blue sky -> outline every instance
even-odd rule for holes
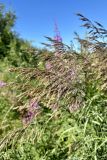
[[[50,36],[54,36],[54,21],[57,21],[60,32],[64,42],[68,44],[73,39],[74,35],[74,31],[76,31],[81,35],[84,33],[82,32],[86,33],[84,29],[80,28],[81,23],[78,19],[78,18],[75,14],[79,12],[80,13],[84,15],[88,18],[92,20],[95,20],[101,23],[106,27],[107,27],[106,19],[107,11],[107,0],[1,0],[6,6],[7,8],[11,9],[16,12],[17,20],[15,25],[15,29],[20,35],[20,37],[22,37],[28,40],[32,40],[39,47],[41,42],[45,42],[45,38],[44,37],[45,35]]]

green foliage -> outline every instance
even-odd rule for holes
[[[9,11],[10,12],[5,12],[4,7],[3,5],[0,5],[0,58],[2,58],[8,56],[9,53],[8,52],[10,49],[10,45],[12,42],[14,38],[13,32],[11,30],[14,24],[16,18],[14,14],[13,13]]]
[[[107,159],[107,123],[106,119],[107,115],[107,107],[106,84],[106,65],[103,65],[107,58],[106,54],[99,54],[95,53],[86,55],[74,54],[67,54],[62,56],[57,59],[52,55],[46,58],[44,63],[44,58],[40,59],[44,64],[42,69],[38,67],[39,68],[26,68],[14,69],[10,71],[14,71],[17,76],[15,85],[13,89],[16,93],[16,99],[12,110],[21,114],[17,117],[17,121],[22,113],[22,118],[24,118],[24,111],[29,112],[29,100],[34,99],[40,98],[39,101],[40,109],[38,114],[30,121],[26,124],[25,122],[22,128],[21,125],[14,130],[12,128],[11,132],[6,135],[6,139],[2,142],[1,149],[1,159],[32,159],[37,160],[41,159],[48,160],[55,159],[59,160],[60,159],[64,160],[65,159],[70,160],[75,159],[79,160],[82,159],[86,160],[91,159],[96,160],[103,160]],[[75,65],[75,72],[77,71],[76,77],[74,81],[70,79],[70,83],[66,83],[67,74],[63,74],[69,71],[69,69],[74,67]],[[64,92],[65,99],[62,94],[59,98],[57,92],[60,88],[60,84],[62,87],[61,92],[67,84],[69,89]],[[75,98],[82,101],[78,109],[73,108]],[[46,68],[46,62],[50,62],[53,68]],[[72,93],[75,88],[77,91],[77,95],[69,94],[70,89]],[[51,106],[51,102],[56,104],[59,106]],[[51,82],[51,77],[55,80]],[[56,95],[52,100],[53,94]],[[13,139],[10,138],[12,134]],[[77,82],[80,81],[81,85]],[[81,100],[82,94],[84,95]],[[49,75],[50,79],[47,79]],[[71,109],[69,105],[69,104],[71,104]],[[61,68],[63,72],[62,75]]]
[[[40,50],[34,47],[33,47],[31,43],[19,37],[17,33],[14,30],[14,26],[16,18],[15,14],[13,12],[9,11],[5,11],[5,7],[1,4],[0,5],[0,59],[5,61],[6,64],[7,62],[12,65],[16,67],[21,66],[35,66],[38,64],[36,63],[37,57],[37,52],[41,52]]]
[[[9,159],[30,159],[35,160],[44,159],[48,160],[55,159],[59,160],[60,158],[61,160],[68,159],[78,159],[78,160],[82,159],[86,160],[91,159],[105,160],[107,157],[107,134],[106,130],[107,130],[106,126],[107,122],[106,119],[107,113],[107,109],[105,106],[106,100],[106,96],[104,99],[104,96],[99,94],[100,95],[96,95],[86,102],[85,106],[80,110],[76,112],[72,113],[65,111],[64,109],[57,111],[53,113],[49,110],[44,109],[44,110],[41,115],[34,120],[32,122],[26,129],[23,135],[20,130],[19,133],[19,137],[21,133],[21,136],[19,140],[17,140],[17,135],[11,140],[12,142],[7,145],[7,149],[1,152],[1,157],[6,159],[6,155]],[[10,144],[12,145],[10,151]]]

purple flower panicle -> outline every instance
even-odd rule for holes
[[[29,104],[30,108],[34,109],[38,109],[39,107],[38,102],[34,100],[31,100],[30,102],[30,106]]]
[[[39,103],[38,105],[38,101],[34,100],[31,100],[29,104],[29,107],[27,112],[22,119],[23,123],[25,124],[29,124],[35,116],[36,114],[36,112],[37,114],[40,108]]]
[[[53,67],[52,66],[50,62],[46,62],[45,66],[47,70],[49,70]]]
[[[4,87],[5,85],[6,87],[6,83],[2,81],[0,81],[0,88]]]

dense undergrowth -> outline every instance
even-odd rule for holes
[[[62,52],[59,54],[57,49],[53,52],[46,50],[42,50],[36,49],[29,44],[13,36],[15,42],[13,46],[13,38],[8,45],[11,47],[4,51],[2,49],[2,53],[9,53],[1,57],[0,68],[0,160],[107,160],[107,76],[107,56],[106,43],[100,41],[107,34],[102,25],[97,22],[96,21],[97,27],[93,25],[91,21],[80,14],[78,14],[85,23],[84,26],[89,29],[89,35],[88,39],[80,39],[76,33],[77,38],[81,45],[81,52],[78,53],[68,47],[66,48],[62,43],[57,45],[61,45]],[[3,49],[6,44],[1,41],[0,47]],[[54,40],[48,37],[47,37],[53,45]],[[5,34],[5,29],[1,32]],[[11,35],[13,35],[13,33],[10,29]],[[19,41],[20,45],[16,47]],[[4,21],[5,19],[5,13],[4,15]]]
[[[11,71],[4,76],[5,80],[8,79],[7,83],[8,83],[9,92],[12,93],[7,93],[8,97],[3,95],[0,102],[1,104],[2,115],[1,118],[1,142],[0,146],[1,150],[1,159],[30,159],[34,160],[39,159],[80,159],[98,159],[107,160],[107,119],[106,121],[107,113],[107,108],[106,81],[105,83],[106,75],[106,65],[101,68],[101,64],[104,64],[106,54],[105,52],[104,60],[99,53],[100,57],[99,59],[96,53],[89,55],[87,63],[83,63],[80,57],[77,64],[77,68],[78,74],[75,73],[77,77],[74,81],[70,79],[69,84],[68,81],[67,76],[63,77],[62,71],[53,72],[56,68],[60,64],[59,68],[66,71],[67,66],[67,74],[71,68],[71,60],[74,63],[72,55],[67,55],[60,59],[56,60],[56,57],[52,56],[52,61],[49,63],[53,62],[53,68],[48,70],[47,71],[46,65],[36,68],[21,68],[11,69]],[[55,75],[53,82],[48,78],[54,74]],[[32,107],[32,102],[34,106],[33,110],[29,108]],[[61,61],[63,64],[64,62],[68,65],[61,65]],[[66,83],[66,90],[63,90]],[[60,91],[59,83],[62,87]],[[6,89],[4,86],[4,90],[2,87],[2,92]],[[14,77],[16,77],[16,82],[14,81]],[[96,57],[97,56],[96,60],[92,57]],[[72,73],[70,77],[74,76]],[[28,114],[33,112],[35,114]],[[10,76],[10,82],[8,81]]]

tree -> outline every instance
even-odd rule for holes
[[[6,12],[5,9],[5,8],[1,3],[0,6],[0,59],[7,56],[9,53],[10,48],[10,44],[11,44],[14,38],[14,34],[12,30],[13,27],[15,22],[16,17],[15,14],[10,11]]]

